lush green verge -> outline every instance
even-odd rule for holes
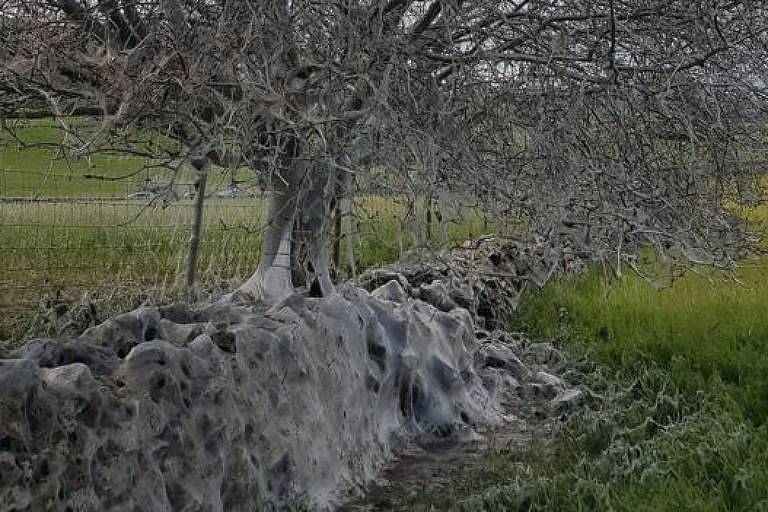
[[[714,383],[707,390],[691,396],[680,393],[674,386],[673,371],[647,361],[614,372],[608,366],[587,364],[570,375],[581,383],[588,395],[585,406],[562,423],[552,445],[534,446],[522,452],[492,454],[482,475],[472,475],[474,493],[456,496],[436,509],[488,510],[597,511],[768,511],[768,431],[765,424],[755,425],[744,417],[740,405]]]
[[[600,271],[554,282],[526,299],[512,327],[526,331],[535,338],[557,339],[574,364],[566,377],[585,391],[585,406],[560,422],[552,444],[509,453],[491,454],[483,471],[418,503],[413,509],[585,511],[589,510],[644,511],[768,511],[768,280],[768,259],[762,259],[738,271],[741,284],[709,274],[709,278],[688,274],[658,292],[636,277],[626,277],[620,281],[606,281]]]
[[[671,288],[657,291],[637,277],[629,276],[618,282],[607,282],[599,272],[552,283],[543,290],[530,296],[518,316],[518,326],[535,335],[546,337],[559,337],[565,341],[582,340],[594,360],[615,369],[629,369],[652,362],[669,371],[674,387],[688,395],[702,391],[724,392],[735,401],[744,417],[757,425],[768,422],[768,272],[768,259],[745,263],[737,274],[738,282],[713,274],[702,276],[689,273],[676,281]]]

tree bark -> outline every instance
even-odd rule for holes
[[[291,276],[291,252],[293,228],[299,202],[301,186],[308,170],[307,163],[295,157],[280,175],[273,178],[276,184],[268,200],[265,223],[263,230],[260,261],[256,272],[236,292],[236,296],[244,296],[255,302],[274,302],[294,292]]]
[[[337,172],[333,167],[329,167],[326,173],[316,172],[312,174],[305,190],[299,214],[299,233],[301,238],[300,243],[305,246],[307,256],[306,261],[301,262],[310,293],[314,296],[327,296],[336,292],[330,274],[330,253],[329,242],[327,238],[327,226],[330,216],[331,206],[336,188]]]

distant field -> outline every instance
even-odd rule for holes
[[[0,197],[46,198],[124,198],[140,189],[146,184],[167,183],[173,176],[177,185],[176,190],[180,197],[193,190],[194,174],[188,169],[175,170],[160,166],[170,162],[154,161],[118,152],[96,154],[90,157],[74,157],[61,151],[60,146],[65,136],[63,131],[49,119],[10,122],[10,129],[0,131]],[[240,183],[242,188],[253,188],[256,178],[243,169],[233,173],[228,170],[214,170],[209,189],[214,195],[218,191],[224,191],[233,178]],[[68,140],[69,145],[76,146],[89,136],[95,128],[94,122],[81,119],[70,119],[69,123],[79,128],[78,135],[83,140],[70,136]],[[135,143],[136,149],[141,150],[141,143]]]
[[[85,294],[94,300],[178,292],[185,265],[192,215],[192,201],[183,199],[164,204],[160,197],[151,202],[128,198],[142,188],[167,183],[172,173],[141,158],[116,154],[101,154],[88,158],[69,159],[58,151],[64,133],[48,119],[12,123],[11,130],[0,131],[0,313],[0,339],[15,338],[27,331],[28,321],[50,304],[75,302]],[[259,254],[263,198],[255,189],[256,177],[246,170],[212,169],[204,215],[204,228],[198,272],[201,287],[211,289],[225,287],[248,277],[256,267]],[[356,199],[353,244],[357,270],[393,261],[399,256],[401,243],[406,250],[412,242],[402,222],[406,209],[394,199],[362,197]],[[459,242],[481,235],[483,224],[476,214],[468,210],[465,217],[448,225],[448,240]],[[194,174],[183,169],[175,177],[177,197],[193,190]],[[92,122],[83,119],[69,119],[84,139],[95,129]],[[220,197],[234,179],[247,194],[239,198]],[[340,276],[349,275],[348,256],[341,254]],[[344,251],[349,245],[345,239],[340,245]],[[117,301],[115,307],[128,307]],[[78,145],[70,138],[69,145]]]
[[[122,197],[133,191],[136,186],[134,181],[140,181],[143,177],[128,178],[124,181],[109,181],[110,178],[127,177],[141,170],[145,163],[142,158],[114,155],[95,155],[89,160],[84,158],[72,159],[61,153],[57,146],[62,142],[64,135],[48,118],[43,120],[16,122],[11,131],[6,130],[0,131],[0,197],[84,197],[91,196]],[[104,179],[86,177],[97,176]]]

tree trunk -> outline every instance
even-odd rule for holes
[[[308,170],[306,162],[294,158],[281,174],[272,179],[277,184],[269,195],[265,223],[263,230],[260,261],[257,269],[250,279],[239,288],[236,294],[257,302],[273,302],[294,292],[291,276],[291,254],[292,234],[302,182]]]
[[[335,277],[338,278],[340,273],[341,263],[341,248],[342,226],[342,213],[340,201],[336,200],[334,208],[334,220],[332,240],[333,248],[332,260]]]
[[[432,228],[433,226],[433,200],[431,194],[426,195],[426,242],[429,243],[433,238]]]
[[[354,176],[347,172],[341,180],[343,184],[343,188],[341,194],[340,205],[342,217],[342,226],[343,236],[347,242],[347,251],[348,263],[350,274],[354,279],[357,275],[355,255],[355,239],[354,218],[352,204],[354,185]]]
[[[300,262],[311,296],[328,296],[336,291],[330,276],[329,253],[329,242],[327,238],[327,225],[336,186],[336,172],[335,168],[330,168],[324,173],[317,172],[312,174],[305,190],[301,204],[298,224],[300,237],[299,242],[304,248],[304,261]]]

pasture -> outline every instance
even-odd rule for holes
[[[0,340],[17,340],[25,334],[52,334],[48,311],[60,304],[76,304],[83,300],[98,305],[100,319],[148,300],[176,300],[184,293],[182,283],[193,215],[193,199],[182,197],[193,188],[194,175],[185,168],[175,175],[178,200],[166,201],[159,195],[149,200],[131,196],[151,183],[168,183],[172,170],[132,156],[101,154],[88,159],[64,159],[57,149],[63,135],[48,120],[36,120],[0,133],[0,246],[2,250],[0,269]],[[224,193],[233,179],[247,192],[257,180],[242,170],[213,169],[209,179],[198,268],[200,294],[215,293],[229,289],[250,275],[256,267],[260,246],[264,197],[260,191],[231,198]],[[394,261],[412,242],[405,225],[406,207],[395,198],[364,196],[356,198],[350,231],[357,270]],[[456,243],[481,235],[484,226],[477,215],[468,210],[466,216],[447,226],[448,240]],[[342,240],[337,276],[350,275],[347,240]]]

